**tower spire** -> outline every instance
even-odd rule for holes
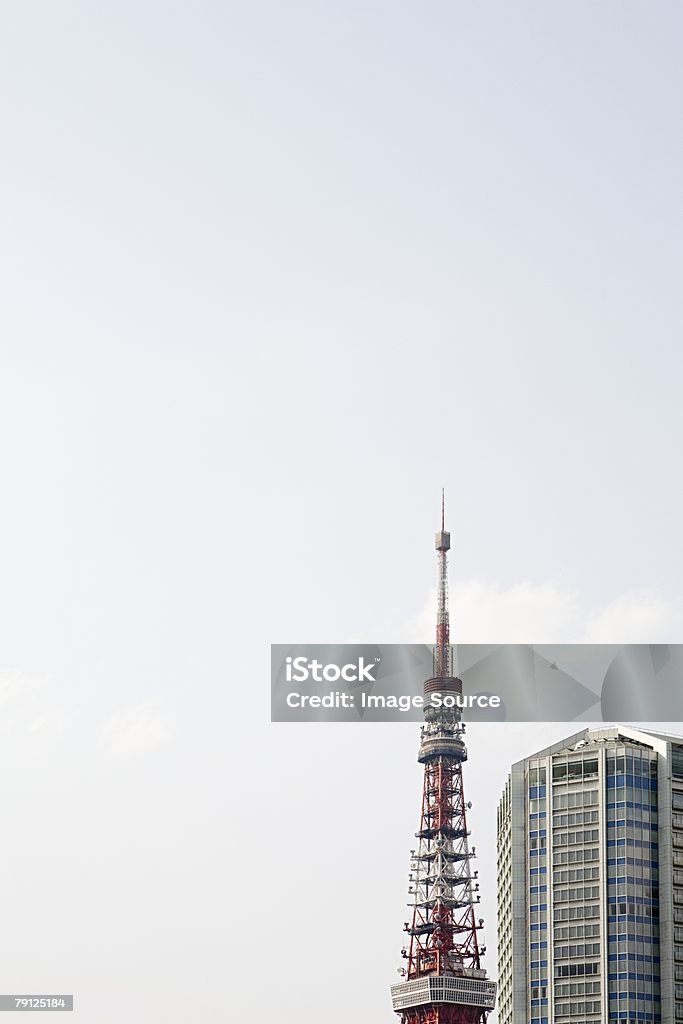
[[[441,523],[441,530],[436,533],[435,547],[438,553],[438,585],[436,639],[434,654],[434,676],[438,678],[450,677],[451,673],[450,629],[448,603],[448,571],[447,558],[450,547],[450,532],[445,530],[445,502],[444,489],[442,488]]]

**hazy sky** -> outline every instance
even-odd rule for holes
[[[251,2],[36,2],[0,2],[0,274],[0,603],[3,638],[0,683],[0,782],[4,812],[0,856],[0,992],[71,992],[86,1024],[267,1019],[332,1023],[392,1021],[387,990],[399,965],[408,864],[419,807],[416,726],[270,726],[268,643],[430,640],[439,492],[445,485],[454,544],[452,569],[455,634],[463,640],[683,640],[680,443],[681,431],[681,4],[675,3]],[[490,949],[494,947],[494,808],[509,764],[573,727],[472,729],[467,781]]]

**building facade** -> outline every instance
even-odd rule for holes
[[[653,1024],[683,1024],[683,738],[625,726],[584,730],[513,765],[498,808],[497,829],[498,882],[499,1020],[501,1024],[588,1024],[614,1021]]]

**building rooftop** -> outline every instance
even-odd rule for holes
[[[648,747],[665,754],[666,745],[671,742],[683,743],[683,736],[642,729],[629,725],[621,725],[617,724],[584,729],[549,746],[530,754],[516,763],[520,764],[531,758],[542,758],[562,753],[569,753],[605,743],[624,743]]]

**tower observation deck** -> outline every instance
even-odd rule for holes
[[[470,870],[476,847],[470,847],[466,812],[472,807],[464,799],[462,766],[467,757],[464,725],[460,720],[460,709],[425,708],[418,759],[424,766],[424,782],[417,850],[411,850],[410,887],[412,919],[403,926],[409,941],[402,951],[406,964],[400,972],[405,980],[391,986],[393,1008],[404,1024],[479,1024],[495,1005],[496,983],[488,979],[480,960],[486,948],[479,943],[479,932],[484,923],[475,910],[479,902],[477,872]],[[445,530],[443,496],[441,528],[435,535],[438,560],[438,606],[432,677],[424,683],[424,693],[462,694],[462,683],[452,672],[448,601],[447,559],[451,535]]]

